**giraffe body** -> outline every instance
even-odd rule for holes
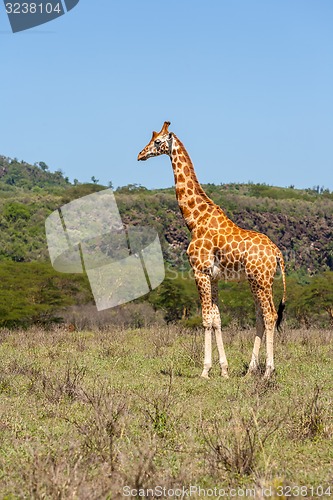
[[[253,231],[240,228],[227,217],[221,208],[208,197],[197,180],[191,160],[185,148],[176,135],[168,131],[169,122],[165,122],[160,133],[154,132],[151,140],[138,156],[138,160],[145,160],[151,157],[166,154],[170,157],[174,173],[177,200],[186,224],[191,233],[191,241],[187,250],[188,257],[192,267],[201,302],[203,325],[205,329],[205,355],[202,376],[207,378],[212,364],[211,343],[212,332],[214,329],[218,350],[222,376],[228,377],[228,364],[224,349],[221,330],[221,322],[218,306],[218,280],[230,281],[248,279],[256,308],[256,336],[248,373],[257,371],[260,345],[265,332],[267,353],[265,378],[268,378],[274,370],[273,341],[275,325],[280,326],[286,295],[284,260],[281,251],[266,235]],[[284,295],[277,314],[273,301],[272,287],[278,264],[280,265],[284,288]]]

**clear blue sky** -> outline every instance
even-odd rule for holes
[[[0,3],[1,84],[0,105],[0,154],[32,162],[45,161],[52,171],[60,168],[72,180],[89,181],[93,175],[104,184],[111,180],[115,186],[138,183],[150,188],[171,186],[174,181],[168,157],[155,158],[143,164],[136,161],[137,154],[149,140],[153,129],[159,130],[164,120],[172,121],[171,128],[184,143],[194,163],[199,179],[202,183],[259,182],[282,186],[310,187],[317,185],[333,188],[333,0],[170,0],[163,2],[148,0],[81,0],[72,11],[50,23],[29,31],[12,34],[3,3]]]

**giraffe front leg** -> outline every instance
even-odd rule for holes
[[[204,366],[203,371],[201,375],[201,377],[208,379],[209,379],[209,372],[211,368],[212,364],[212,349],[211,340],[212,328],[206,326],[205,330],[205,334],[204,355]]]
[[[229,378],[228,371],[228,364],[225,352],[224,347],[221,328],[221,320],[219,311],[218,306],[218,281],[213,281],[211,285],[212,295],[212,303],[213,325],[215,333],[216,342],[219,354],[219,360],[221,371],[221,376],[225,378]]]
[[[201,304],[202,312],[202,320],[205,331],[204,354],[204,367],[201,376],[207,379],[209,378],[209,372],[211,368],[212,364],[212,329],[213,325],[212,306],[212,302],[211,281],[209,276],[203,273],[197,269],[193,267],[196,284],[199,294]]]
[[[229,378],[228,371],[228,364],[224,348],[222,336],[221,327],[217,327],[219,328],[215,328],[215,334],[217,346],[219,354],[219,360],[221,371],[221,376],[225,378]]]
[[[217,283],[211,281],[211,277],[197,270],[194,271],[197,287],[199,292],[202,309],[202,313],[203,325],[205,329],[205,344],[204,367],[201,377],[209,378],[209,374],[212,364],[212,330],[214,327],[217,345],[219,353],[219,358],[222,376],[228,378],[228,365],[224,349],[221,330],[221,322],[217,304]]]

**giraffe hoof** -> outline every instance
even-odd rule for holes
[[[208,379],[210,379],[208,372],[203,371],[201,375],[201,378]]]
[[[259,371],[257,367],[249,369],[248,370],[246,374],[245,373],[244,379],[247,380],[257,375]]]
[[[274,367],[267,367],[263,378],[265,379],[263,380],[267,380],[270,379],[270,378],[274,372]]]
[[[227,370],[223,369],[221,369],[221,377],[228,379],[229,379],[229,375]]]

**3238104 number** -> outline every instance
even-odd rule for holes
[[[7,14],[62,14],[62,8],[60,2],[53,4],[49,2],[45,3],[31,3],[23,2],[25,3],[11,2],[7,2],[5,5]]]

